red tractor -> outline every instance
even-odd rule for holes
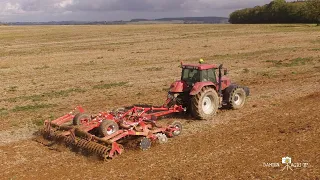
[[[169,94],[168,92],[167,106],[171,107],[175,105],[180,105],[190,112],[194,118],[199,119],[204,119],[208,120],[212,118],[216,113],[219,108],[237,109],[242,108],[244,104],[248,95],[249,97],[249,88],[245,87],[232,83],[230,79],[226,76],[227,74],[227,69],[223,68],[222,63],[220,66],[213,64],[202,64],[200,60],[200,64],[185,64],[181,63],[182,72],[181,76],[181,80],[174,82],[170,87]]]

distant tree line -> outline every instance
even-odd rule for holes
[[[214,24],[223,23],[227,23],[228,19],[229,18],[223,17],[213,17],[209,16],[211,17],[179,17],[169,18],[151,19],[133,19],[129,22],[135,22],[152,21],[168,21],[166,22],[173,21],[182,21],[186,24]]]
[[[230,14],[229,22],[234,24],[238,24],[273,23],[315,23],[320,24],[320,0],[309,0],[303,1],[287,2],[284,0],[274,0],[268,4],[261,6],[257,6],[253,8],[248,8],[236,11]]]

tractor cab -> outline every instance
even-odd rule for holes
[[[216,71],[217,67],[216,65],[212,65],[201,64],[197,65],[182,65],[182,71],[181,80],[185,82],[190,86],[198,82],[205,82],[209,81],[215,84],[217,83],[217,78]]]
[[[185,64],[181,63],[182,72],[181,79],[182,80],[175,82],[179,84],[180,81],[180,83],[185,84],[184,87],[188,87],[181,90],[184,92],[188,91],[192,95],[197,94],[202,87],[207,86],[211,86],[211,87],[216,89],[221,94],[224,89],[230,85],[230,79],[226,76],[227,74],[227,69],[223,68],[223,64],[219,66],[215,64],[201,64],[204,63],[200,61],[200,64]]]
[[[215,64],[181,64],[182,71],[181,75],[181,79],[173,83],[170,88],[170,92],[174,93],[187,92],[192,93],[192,90],[197,91],[201,88],[204,86],[208,86],[218,87],[220,80],[221,82],[221,88],[223,89],[229,85],[230,83],[230,79],[225,76],[227,73],[226,68],[223,75],[221,72],[222,68],[222,65],[219,66]]]

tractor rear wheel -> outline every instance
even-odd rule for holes
[[[102,137],[104,137],[112,134],[118,131],[119,130],[119,126],[118,125],[115,121],[111,120],[103,120],[100,125],[99,128],[99,132]]]
[[[198,94],[192,97],[191,102],[191,112],[194,117],[200,119],[211,120],[216,113],[219,107],[219,98],[217,93],[213,88],[209,87],[204,87]]]
[[[245,103],[246,99],[246,94],[247,94],[243,87],[235,87],[233,88],[232,88],[231,92],[225,92],[228,93],[227,96],[226,101],[227,99],[227,106],[231,109],[239,109],[243,107]]]
[[[83,113],[79,113],[75,115],[73,119],[73,125],[81,125],[85,123],[87,123],[91,121],[91,119],[90,115]]]

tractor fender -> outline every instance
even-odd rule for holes
[[[169,91],[173,93],[180,93],[186,90],[188,85],[187,84],[185,81],[180,80],[178,81],[177,81],[171,84],[170,89]]]
[[[191,91],[190,90],[190,95],[195,95],[199,93],[202,89],[203,87],[210,86],[214,88],[216,91],[216,85],[214,83],[210,82],[197,82],[193,87]]]

